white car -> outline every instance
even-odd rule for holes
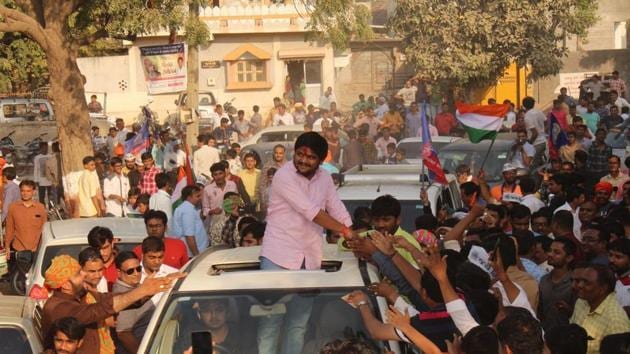
[[[34,310],[35,302],[27,297],[19,296],[10,296],[0,295],[0,347],[2,353],[29,354],[38,354],[43,351],[42,342],[38,329],[34,325],[31,317]],[[35,320],[41,320],[41,317]]]
[[[379,280],[378,271],[373,265],[360,261],[350,252],[340,251],[336,245],[325,244],[321,270],[276,271],[272,270],[260,271],[260,247],[244,247],[231,249],[213,248],[207,250],[193,260],[185,267],[188,275],[182,279],[162,298],[155,311],[137,353],[180,353],[190,348],[198,334],[212,335],[200,324],[199,303],[208,300],[221,300],[227,303],[227,319],[231,333],[236,333],[243,353],[257,353],[256,340],[259,323],[265,316],[286,314],[287,304],[295,296],[313,296],[314,302],[304,340],[304,353],[318,353],[322,346],[329,341],[349,335],[355,335],[369,341],[370,336],[363,324],[360,313],[340,298],[356,289],[364,289],[368,285]],[[371,342],[382,352],[389,350],[399,354],[404,344],[393,342]],[[376,316],[383,319],[387,308],[384,298],[370,296],[372,307],[378,309]],[[230,349],[215,344],[213,353],[231,353]],[[286,334],[282,328],[277,328],[281,342]]]
[[[422,169],[422,165],[367,165],[357,166],[345,172],[343,176],[343,181],[338,189],[338,194],[351,215],[357,207],[363,206],[369,207],[373,200],[383,195],[391,195],[401,203],[402,211],[401,227],[409,232],[415,230],[415,218],[423,214],[423,205],[420,199],[421,188],[426,188],[433,215],[444,206],[454,210],[462,207],[460,192],[454,175],[446,174],[448,184],[428,183],[424,178],[422,182],[420,176]]]
[[[285,142],[294,142],[304,131],[304,125],[282,125],[278,126],[268,127],[261,130],[239,144],[243,147],[259,143],[278,142],[278,143]]]
[[[96,226],[106,227],[113,231],[114,239],[118,239],[116,246],[119,250],[131,250],[146,237],[146,228],[142,219],[124,218],[112,218],[95,218],[60,220],[48,222],[44,225],[41,240],[36,254],[36,258],[27,276],[26,287],[28,295],[35,284],[43,286],[45,272],[54,257],[58,255],[66,254],[77,258],[80,251],[89,246],[87,236],[90,230]]]
[[[405,153],[405,162],[411,164],[422,164],[422,137],[411,137],[400,140],[397,144],[397,149],[402,149]],[[443,147],[462,138],[459,137],[445,136],[432,136],[431,138],[432,144],[437,153],[442,147]]]

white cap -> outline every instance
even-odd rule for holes
[[[136,158],[135,161],[136,165],[143,166],[143,163],[141,159],[140,158]]]
[[[508,202],[521,203],[521,198],[518,194],[514,193],[504,193],[502,197],[502,201],[504,202]]]
[[[136,158],[133,154],[129,153],[127,153],[126,155],[125,153],[124,160],[127,161],[131,161],[136,160]]]
[[[502,172],[512,171],[513,170],[517,170],[517,167],[511,163],[506,163],[503,165]]]

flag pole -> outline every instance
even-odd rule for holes
[[[491,150],[493,146],[496,139],[496,135],[492,140],[482,162],[478,172],[478,175],[480,175],[481,171],[482,171],[489,156]]]

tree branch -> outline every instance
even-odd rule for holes
[[[79,39],[76,41],[78,45],[82,46],[87,45],[99,39],[105,38],[109,36],[109,34],[107,30],[103,29],[98,30],[92,34]]]
[[[10,9],[5,6],[0,5],[0,16],[4,17],[4,21],[0,23],[0,32],[19,32],[25,34],[39,44],[45,52],[48,47],[47,38],[41,25],[33,18],[17,10]]]

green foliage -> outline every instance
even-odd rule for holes
[[[340,50],[346,49],[350,40],[360,40],[367,41],[373,37],[373,33],[370,26],[372,21],[370,10],[365,6],[361,4],[356,4],[354,0],[317,0],[314,4],[308,3],[306,4],[309,9],[310,20],[307,26],[308,31],[307,38],[311,40],[315,40],[330,43],[335,49]]]
[[[48,83],[48,74],[46,58],[44,53],[36,43],[22,35],[16,34],[5,34],[0,41],[0,92],[7,93],[20,93],[29,92]]]
[[[510,63],[515,61],[520,65],[528,65],[531,69],[530,80],[558,73],[567,50],[562,44],[565,36],[577,35],[585,38],[588,28],[597,21],[596,12],[597,0],[540,0],[536,1],[506,0],[489,1],[485,0],[407,0],[398,2],[396,12],[388,24],[391,31],[402,39],[405,53],[409,61],[415,65],[419,74],[446,85],[470,88],[495,83]]]

